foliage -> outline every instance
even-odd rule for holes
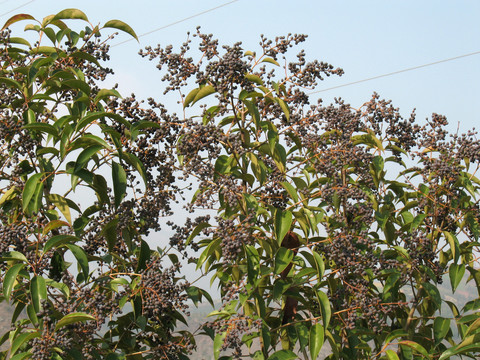
[[[103,27],[90,24],[85,14],[78,10],[67,9],[40,22],[25,13],[12,17],[1,32],[0,105],[1,186],[0,209],[2,300],[13,303],[12,328],[0,338],[9,348],[2,352],[3,358],[22,359],[124,359],[127,353],[130,359],[184,358],[193,344],[190,333],[175,331],[177,321],[185,321],[187,283],[178,276],[179,259],[166,248],[151,250],[145,239],[149,232],[159,230],[159,216],[171,214],[170,204],[179,190],[173,183],[172,166],[175,158],[168,144],[174,142],[174,126],[167,118],[136,108],[132,98],[121,99],[116,89],[103,89],[98,86],[111,71],[99,64],[108,59],[108,45],[99,32],[111,27],[137,37],[129,25],[117,20],[108,21]],[[12,36],[7,27],[21,20],[34,20],[25,29],[39,36],[32,46],[26,39]],[[67,19],[80,19],[88,25],[77,33],[65,24]],[[144,148],[146,141],[155,146],[156,150]]]
[[[480,181],[474,176],[479,168],[480,148],[474,133],[448,136],[446,118],[436,114],[422,126],[416,123],[414,115],[404,120],[398,110],[376,94],[357,110],[340,100],[331,105],[311,104],[307,93],[328,75],[342,75],[342,70],[322,62],[307,62],[302,51],[295,61],[279,66],[280,57],[292,46],[304,40],[306,36],[292,35],[271,41],[262,37],[260,54],[243,50],[239,43],[221,50],[211,36],[197,33],[202,62],[196,63],[189,55],[189,43],[184,44],[178,53],[173,53],[172,47],[149,49],[142,54],[158,60],[168,82],[167,91],[188,88],[182,101],[186,114],[186,123],[178,143],[178,156],[186,175],[197,177],[199,182],[191,207],[216,209],[215,221],[198,225],[194,232],[201,250],[197,265],[221,284],[222,306],[210,315],[216,319],[205,326],[205,330],[214,340],[214,354],[217,359],[223,350],[232,349],[235,357],[246,351],[254,359],[318,358],[320,352],[327,359],[417,359],[424,358],[445,359],[457,354],[479,357],[479,299],[459,308],[446,293],[440,293],[437,286],[448,278],[452,295],[467,272],[470,284],[480,292],[478,259],[479,213],[478,197]],[[197,87],[192,90],[188,78],[196,79]]]
[[[311,104],[307,93],[326,77],[344,72],[320,61],[307,62],[302,51],[294,62],[279,63],[284,53],[307,38],[303,34],[268,40],[262,36],[260,54],[243,50],[240,43],[220,48],[214,37],[197,32],[201,61],[190,58],[190,39],[175,53],[172,46],[145,49],[141,55],[158,60],[167,92],[180,91],[184,114],[183,119],[150,98],[145,106],[132,97],[122,99],[115,89],[101,89],[100,84],[111,71],[99,63],[108,60],[108,45],[99,32],[112,27],[136,36],[128,25],[115,19],[102,26],[93,26],[80,10],[68,9],[25,28],[39,34],[34,45],[4,29],[20,20],[37,20],[23,13],[8,20],[1,34],[0,104],[0,203],[2,300],[13,303],[12,328],[0,340],[10,347],[2,353],[5,359],[165,359],[187,358],[197,336],[211,336],[215,359],[246,356],[256,359],[368,359],[446,359],[457,354],[475,358],[479,353],[480,299],[459,307],[437,288],[447,278],[452,295],[466,275],[480,295],[480,276],[477,262],[480,210],[477,199],[480,182],[475,176],[480,159],[480,148],[473,134],[447,136],[445,118],[436,114],[424,125],[416,124],[414,115],[404,120],[397,109],[376,95],[357,110],[340,100],[331,105]],[[199,333],[178,331],[177,321],[186,322],[188,298],[195,303],[210,299],[207,292],[187,283],[180,275],[180,261],[172,248],[187,256],[186,249],[201,250],[195,261],[198,271],[219,282],[223,300]],[[186,208],[192,212],[199,208],[213,211],[216,217],[200,216],[181,225],[170,223],[175,233],[163,248],[151,249],[145,237],[160,230],[160,216],[174,214],[169,204],[182,198],[181,183],[195,177],[195,195]],[[66,26],[65,19],[81,19],[89,24],[78,33]]]

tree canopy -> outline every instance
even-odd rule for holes
[[[67,9],[40,21],[23,13],[8,20],[0,34],[0,257],[1,300],[12,304],[11,329],[0,335],[4,359],[188,359],[199,336],[212,337],[214,359],[249,357],[257,360],[318,359],[447,359],[453,356],[476,358],[480,352],[480,277],[478,261],[480,207],[478,201],[480,182],[476,176],[480,161],[480,148],[474,130],[465,134],[448,134],[446,118],[435,113],[424,124],[402,116],[397,108],[376,94],[356,110],[340,98],[333,104],[313,103],[308,94],[326,77],[342,75],[343,70],[321,61],[308,61],[303,50],[289,60],[291,50],[306,40],[306,35],[288,35],[271,40],[262,36],[258,51],[244,50],[240,42],[227,47],[198,29],[177,51],[173,46],[146,47],[140,54],[157,63],[166,92],[178,93],[183,113],[179,115],[153,98],[144,103],[133,96],[123,98],[116,89],[102,89],[102,81],[112,73],[108,66],[108,29],[113,28],[137,37],[132,27],[117,19],[95,27],[81,10]],[[202,328],[179,331],[179,324],[188,322],[189,307],[205,301],[216,305],[207,291],[187,282],[180,268],[186,260],[195,264],[199,275],[218,281],[222,299]],[[24,29],[39,34],[36,43],[12,35],[9,26],[24,19],[33,22]],[[452,297],[462,281],[478,291],[473,300],[459,305]],[[69,19],[83,20],[85,27],[79,32],[67,26]],[[161,217],[176,219],[166,223],[175,233],[167,239]],[[194,219],[187,218],[172,205],[179,201]],[[150,241],[148,235],[168,240]],[[199,209],[212,215],[196,216]]]

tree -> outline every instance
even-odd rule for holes
[[[177,54],[169,47],[148,48],[142,55],[157,59],[166,73],[167,91],[187,89],[181,100],[188,115],[178,143],[178,157],[185,174],[198,178],[198,188],[190,206],[217,210],[212,223],[201,222],[189,237],[202,249],[196,265],[221,283],[222,306],[210,315],[217,318],[204,329],[214,340],[215,358],[229,347],[238,358],[245,343],[248,355],[256,359],[317,359],[323,347],[322,358],[333,359],[445,359],[460,353],[472,358],[479,354],[479,298],[460,307],[446,295],[454,294],[467,270],[469,285],[480,291],[478,259],[479,213],[478,195],[480,182],[475,176],[479,167],[480,149],[474,133],[447,135],[445,117],[434,113],[425,125],[416,124],[414,114],[408,119],[403,119],[398,110],[375,94],[357,110],[339,99],[333,105],[311,104],[307,93],[326,77],[342,74],[342,70],[319,61],[307,62],[303,51],[297,55],[297,60],[280,65],[279,58],[291,47],[305,40],[304,35],[291,35],[270,40],[261,37],[261,52],[244,51],[240,43],[220,49],[213,37],[197,32],[202,61],[196,63],[188,54],[188,41]],[[440,292],[438,285],[449,278],[448,293]],[[197,86],[191,91],[190,78],[195,78]]]
[[[475,175],[480,159],[475,133],[448,137],[445,118],[436,114],[424,125],[416,124],[414,115],[404,120],[397,109],[376,94],[358,110],[339,100],[333,105],[311,104],[307,93],[326,77],[344,72],[320,61],[307,62],[304,52],[281,67],[278,61],[292,47],[306,40],[305,35],[290,35],[270,41],[262,36],[260,54],[244,50],[239,43],[221,48],[212,36],[196,32],[200,62],[190,57],[191,39],[176,54],[171,46],[145,49],[141,55],[158,60],[167,92],[180,91],[184,114],[182,118],[152,99],[144,106],[133,97],[122,99],[115,89],[100,89],[100,83],[112,71],[99,65],[101,60],[108,61],[108,47],[99,32],[112,27],[136,36],[128,25],[115,19],[102,26],[93,26],[80,10],[68,9],[25,28],[39,33],[39,41],[32,46],[25,39],[12,37],[6,27],[18,21],[35,18],[20,14],[8,20],[1,35],[0,120],[2,156],[0,210],[3,300],[13,302],[12,327],[0,340],[10,345],[3,358],[68,359],[186,359],[198,336],[210,336],[214,341],[214,358],[240,357],[242,353],[255,359],[335,358],[362,359],[446,359],[454,355],[478,356],[479,298],[460,307],[437,288],[448,277],[450,295],[455,292],[466,272],[479,293],[478,246],[479,227],[478,180]],[[209,278],[219,280],[223,303],[199,332],[177,331],[177,321],[186,322],[188,298],[195,303],[211,299],[207,292],[187,283],[180,275],[180,260],[173,249],[189,258],[188,248],[201,251],[195,263]],[[183,180],[191,178],[196,193],[186,208],[213,210],[214,219],[204,216],[171,226],[177,231],[165,247],[152,250],[145,239],[149,233],[160,231],[159,217],[172,214],[170,203],[182,199]],[[66,26],[65,19],[81,19],[89,25],[78,33]]]
[[[168,251],[169,246],[152,250],[144,239],[150,232],[159,230],[159,217],[171,213],[170,204],[179,190],[174,183],[171,164],[176,160],[170,145],[176,140],[176,124],[158,104],[150,103],[158,112],[142,110],[134,98],[121,99],[116,89],[104,89],[98,86],[112,71],[100,65],[101,60],[108,61],[108,45],[100,33],[110,28],[119,29],[136,38],[134,31],[122,21],[112,20],[101,26],[92,25],[84,13],[74,9],[67,9],[37,22],[31,15],[21,14],[8,19],[1,33],[0,104],[1,188],[0,208],[2,301],[13,303],[12,329],[1,336],[0,343],[9,345],[2,353],[4,359],[126,359],[160,358],[182,359],[193,345],[190,333],[175,331],[176,321],[185,321],[187,284],[178,274],[179,258]],[[24,29],[38,33],[38,41],[32,45],[25,39],[12,36],[7,27],[21,20],[34,20]],[[77,32],[68,27],[64,20],[79,19],[86,23],[84,30]]]

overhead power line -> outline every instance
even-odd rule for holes
[[[229,5],[238,1],[240,0],[234,0],[223,4],[209,9],[190,16],[179,20],[168,24],[157,28],[142,34],[138,36],[138,38],[143,37],[145,36],[164,29],[180,23],[191,19],[218,9]],[[130,38],[126,40],[115,44],[110,47],[113,47],[118,46],[127,42],[134,40],[133,38]]]
[[[37,0],[31,0],[29,1],[28,2],[21,5],[9,11],[2,14],[0,14],[0,18],[1,17],[5,15],[9,14],[27,5]]]
[[[480,51],[474,52],[457,56],[429,63],[408,68],[376,76],[339,85],[331,87],[324,89],[317,90],[309,93],[309,94],[313,94],[327,91],[352,85],[377,79],[394,75],[405,72],[416,70],[418,69],[435,65],[442,63],[453,61],[458,59],[480,54]]]

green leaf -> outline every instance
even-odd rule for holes
[[[49,201],[55,205],[61,212],[70,225],[72,224],[71,218],[71,214],[69,204],[65,198],[60,195],[56,194],[49,194],[48,197],[48,201]]]
[[[197,93],[196,94],[191,104],[193,105],[194,104],[198,101],[207,96],[216,92],[215,88],[213,86],[209,85],[206,85],[208,86],[201,87]]]
[[[60,220],[52,220],[43,228],[42,235],[46,235],[47,234],[51,231],[60,227],[61,227],[65,226],[70,227],[70,224],[64,221]]]
[[[398,343],[399,345],[403,345],[407,346],[411,348],[418,353],[429,359],[430,357],[426,349],[421,345],[413,341],[407,340],[403,340]]]
[[[75,312],[77,313],[73,313],[65,315],[62,319],[60,319],[56,325],[55,330],[56,331],[63,327],[73,323],[82,322],[90,320],[96,321],[96,318],[86,313],[80,312]]]
[[[110,20],[105,23],[103,27],[106,28],[114,28],[122,31],[127,33],[137,40],[138,41],[139,41],[137,36],[133,29],[127,24],[122,21],[118,20]]]
[[[29,358],[33,355],[28,351],[26,352],[24,352],[17,354],[10,358],[10,360],[23,360],[27,358]]]
[[[15,89],[21,90],[22,88],[21,84],[16,81],[15,80],[3,77],[0,77],[0,84],[4,84],[10,87],[17,88]]]
[[[189,92],[185,98],[183,107],[185,108],[189,106],[193,101],[200,90],[200,88],[195,88]]]
[[[267,62],[273,64],[277,66],[280,66],[280,64],[272,58],[268,57],[265,58],[261,60],[263,61],[260,62]]]
[[[447,231],[443,232],[450,246],[455,265],[457,263],[460,255],[459,241],[455,235]]]
[[[118,217],[115,217],[105,225],[101,233],[106,238],[109,251],[111,252],[113,251],[116,244],[118,235],[117,232],[117,226],[119,219]]]
[[[12,346],[10,352],[10,356],[16,353],[20,347],[24,344],[25,344],[32,339],[38,337],[42,336],[41,335],[40,333],[35,331],[36,332],[30,332],[22,333],[18,336],[15,339],[12,344]],[[21,354],[25,354],[23,353],[17,355],[21,355],[24,357],[18,357],[18,359],[21,359],[26,358]],[[12,359],[14,358],[9,358]]]
[[[220,333],[215,336],[213,345],[214,359],[217,360],[218,360],[222,346],[223,346],[224,340],[227,334],[227,332],[222,332],[224,333]]]
[[[388,360],[400,360],[398,356],[395,351],[388,349],[387,351],[386,349],[386,353],[385,351]]]
[[[465,265],[463,264],[451,264],[449,270],[449,275],[452,291],[454,293],[463,278],[463,277],[465,273]]]
[[[311,359],[317,359],[317,358],[322,347],[324,342],[324,330],[323,326],[319,323],[317,323],[311,327],[310,332],[310,336],[309,347],[310,351]]]
[[[30,203],[37,189],[37,187],[40,183],[40,181],[43,175],[43,173],[38,173],[29,177],[25,184],[22,196],[22,204],[23,210],[26,210]]]
[[[325,265],[322,256],[315,251],[312,251],[315,264],[315,266],[318,276],[319,282],[322,278],[325,270]]]
[[[63,80],[61,84],[66,86],[74,90],[77,90],[82,92],[87,95],[90,95],[91,91],[89,84],[84,81],[76,79],[71,79],[73,80]]]
[[[42,276],[36,275],[31,281],[30,286],[30,290],[33,304],[36,312],[38,313],[41,309],[41,300],[45,300],[47,297],[47,289],[45,280]]]
[[[257,129],[260,127],[260,114],[258,108],[253,101],[243,100],[243,102],[246,106],[248,110],[248,112],[251,116],[254,121],[255,124]]]
[[[186,241],[185,245],[189,245],[190,243],[202,230],[211,226],[209,223],[203,222],[199,224],[198,224],[191,233],[188,237]]]
[[[464,335],[464,337],[466,337],[476,332],[476,331],[480,326],[480,318],[478,318],[469,326]]]
[[[3,294],[4,298],[8,300],[10,297],[12,290],[14,286],[19,272],[24,268],[25,264],[21,263],[17,263],[10,267],[6,273],[3,282]]]
[[[292,262],[294,255],[293,251],[284,247],[280,247],[277,252],[275,256],[274,267],[274,272],[275,274],[279,274]]]
[[[63,235],[56,235],[52,237],[45,243],[43,251],[45,253],[49,251],[50,249],[55,248],[61,247],[63,245],[71,243],[79,242],[80,238],[70,235],[65,235],[61,234]]]
[[[288,182],[285,181],[280,184],[285,188],[295,204],[296,203],[298,202],[298,194],[296,190],[293,186],[293,185]]]
[[[263,85],[264,84],[262,79],[258,76],[253,74],[249,74],[245,75],[245,77],[246,79],[259,85]]]
[[[118,91],[114,89],[101,89],[96,96],[93,103],[98,104],[98,102],[106,98],[108,98],[112,96],[118,98],[122,98],[122,97]]]
[[[290,111],[288,106],[285,102],[285,101],[280,98],[275,98],[275,100],[280,106],[285,116],[287,121],[291,120],[290,119]]]
[[[290,283],[280,278],[276,280],[273,289],[272,298],[273,300],[277,300],[280,299],[283,294],[288,290],[291,285]]]
[[[30,123],[23,126],[24,129],[36,131],[50,134],[56,138],[59,136],[58,131],[55,127],[49,124],[45,123]]]
[[[283,210],[277,208],[275,211],[275,234],[277,239],[277,243],[280,245],[285,237],[287,233],[291,228],[293,217],[291,212],[287,210],[283,211]]]
[[[4,204],[6,202],[15,198],[18,189],[16,188],[18,187],[13,186],[6,191],[0,199],[0,206]]]
[[[103,149],[103,146],[99,145],[93,145],[83,150],[79,155],[75,163],[74,172],[74,173],[78,173],[80,170],[84,168],[84,167],[96,153]]]
[[[434,321],[433,327],[434,331],[434,337],[436,344],[437,344],[441,343],[447,334],[450,329],[450,319],[445,318],[437,316]]]
[[[428,295],[432,300],[438,309],[442,308],[441,307],[442,300],[438,288],[432,284],[427,282],[422,284],[423,287],[426,291]]]
[[[71,54],[70,53],[70,57],[88,61],[89,62],[93,63],[100,67],[100,64],[97,59],[92,55],[84,51],[78,51]],[[99,93],[103,91],[101,90],[100,90]]]
[[[414,230],[418,228],[422,223],[426,216],[426,214],[418,214],[413,220],[411,225],[411,229]]]
[[[293,352],[289,350],[281,350],[272,354],[267,360],[290,360],[297,359],[297,355]]]
[[[86,15],[81,11],[77,9],[69,8],[71,9],[66,9],[61,11],[54,16],[52,20],[71,19],[80,19],[88,22],[88,19]]]
[[[117,208],[120,204],[123,198],[126,193],[127,183],[126,173],[122,166],[116,162],[112,162],[112,171],[113,187],[115,199],[115,207]]]
[[[143,180],[145,185],[147,186],[147,177],[145,169],[143,165],[139,159],[133,154],[128,153],[124,153],[124,159],[138,171],[141,176]]]
[[[3,26],[1,30],[2,31],[6,29],[9,26],[19,21],[28,19],[30,20],[34,20],[36,19],[32,16],[28,14],[17,14],[8,19]]]
[[[331,315],[331,308],[330,303],[328,297],[323,291],[319,290],[317,292],[317,296],[319,303],[322,316],[323,324],[324,324],[324,328],[328,328],[328,325],[330,321]]]
[[[444,360],[448,359],[453,356],[460,354],[467,354],[470,352],[479,352],[480,350],[480,345],[476,344],[467,345],[463,346],[459,346],[462,344],[460,344],[444,351],[438,360]]]
[[[73,254],[77,260],[80,265],[80,267],[82,270],[84,276],[84,280],[87,281],[89,274],[89,269],[88,260],[86,254],[82,248],[76,245],[72,244],[65,244],[68,248]]]

